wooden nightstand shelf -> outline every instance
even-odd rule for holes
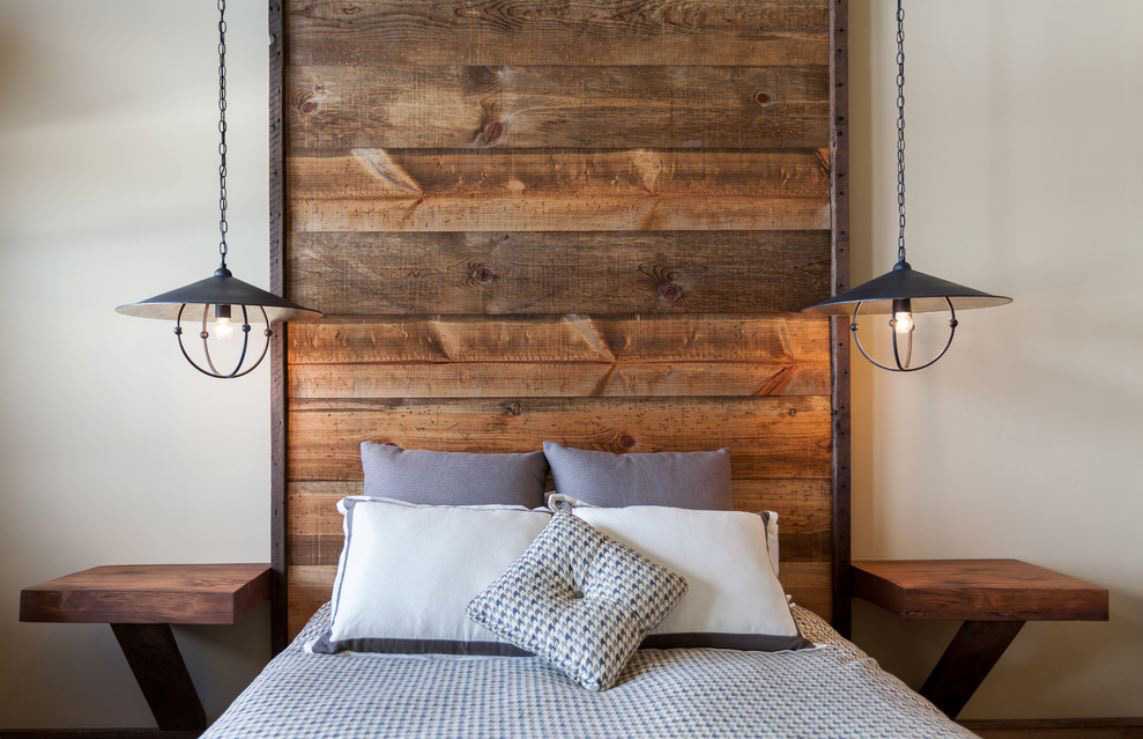
[[[919,692],[954,719],[973,694],[1027,620],[1108,620],[1108,590],[1019,560],[904,560],[857,562],[852,565],[855,596],[872,602],[907,619],[964,620],[962,625]]]
[[[130,565],[98,567],[78,572],[21,591],[20,620],[26,622],[109,623],[161,730],[205,730],[206,716],[171,631],[170,624],[234,624],[244,612],[270,597],[270,567],[264,564],[212,564],[204,565]]]

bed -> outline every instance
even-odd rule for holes
[[[319,655],[307,653],[303,646],[324,629],[329,613],[328,603],[212,726],[205,737],[661,737],[970,737],[975,735],[946,718],[935,707],[888,673],[811,611],[794,606],[795,617],[803,634],[816,645],[812,649],[772,653],[709,649],[641,650],[626,668],[619,685],[601,693],[584,690],[536,658],[361,654]]]
[[[283,326],[272,344],[272,662],[212,727],[207,736],[970,736],[847,641],[850,617],[849,359],[846,326],[797,312],[848,285],[847,0],[579,0],[575,2],[443,0],[270,0],[271,287],[323,312],[321,323]],[[729,449],[734,509],[778,512],[782,523],[780,580],[812,649],[772,653],[703,649],[641,650],[612,689],[597,694],[575,686],[534,658],[311,654],[302,647],[324,627],[343,538],[337,500],[362,494],[361,442],[453,452],[529,452],[549,441],[614,453]]]

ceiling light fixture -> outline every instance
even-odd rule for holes
[[[120,306],[115,310],[126,315],[147,318],[175,320],[174,332],[183,356],[198,371],[211,377],[222,379],[238,378],[251,373],[267,355],[273,333],[272,324],[277,321],[320,316],[319,312],[299,305],[233,277],[227,265],[227,202],[226,41],[225,0],[218,0],[219,142],[219,245],[220,265],[211,277],[161,294],[140,302]],[[231,371],[218,371],[211,355],[211,327],[215,338],[224,339],[240,330],[242,334],[242,344],[238,360]],[[199,337],[202,342],[205,367],[192,358],[183,341],[183,319],[200,328]],[[251,320],[261,317],[265,345],[252,364],[248,364],[250,343]]]
[[[897,372],[911,372],[928,368],[942,358],[951,346],[958,324],[955,311],[998,306],[1012,302],[1011,298],[986,293],[914,270],[906,259],[905,234],[906,219],[905,202],[905,179],[904,14],[901,0],[897,4],[897,173],[898,233],[897,262],[891,271],[803,310],[810,312],[851,316],[850,329],[857,347],[864,358],[881,369]],[[943,311],[949,312],[949,332],[944,348],[933,358],[915,367],[912,363],[913,336],[916,329],[913,317],[914,313]],[[862,344],[858,334],[857,318],[862,314],[888,314],[893,353],[893,366],[874,360]]]

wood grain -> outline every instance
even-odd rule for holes
[[[820,0],[579,0],[541,4],[532,0],[484,0],[459,6],[454,0],[290,0],[288,7],[289,58],[291,65],[333,64],[364,65],[536,64],[652,65],[656,64],[779,65],[825,64],[828,56],[828,9]]]
[[[963,619],[977,621],[1078,620],[1108,620],[1108,591],[1094,584],[1021,561],[1008,559],[977,559],[973,560],[913,560],[857,562],[853,564],[855,594],[909,619]]]
[[[435,398],[680,397],[735,397],[821,395],[829,389],[829,363],[786,364],[675,362],[637,363],[491,363],[391,364],[382,366],[366,364],[299,365],[290,371],[291,398]]]
[[[233,624],[246,611],[269,597],[270,569],[266,564],[208,564],[204,565],[116,565],[91,568],[22,590],[20,600],[20,620],[38,622],[80,622],[137,624],[156,623],[183,624]]]
[[[611,399],[433,400],[423,401],[315,399],[291,400],[288,442],[291,480],[361,480],[359,445],[364,440],[396,443],[403,447],[455,451],[517,452],[538,449],[546,439],[577,447],[615,451],[702,450],[723,447],[730,449],[735,478],[829,478],[830,410],[828,400],[819,396],[723,399],[691,398],[625,400]]]
[[[732,66],[416,66],[298,66],[291,70],[288,110],[293,142],[299,151],[335,151],[358,147],[403,148],[600,148],[730,148],[734,149],[815,148],[829,146],[827,66],[769,68]]]
[[[282,384],[289,486],[279,530],[288,551],[289,625],[292,634],[327,596],[342,532],[330,506],[337,497],[360,488],[359,442],[368,438],[428,449],[491,451],[536,450],[544,439],[618,452],[731,448],[736,507],[780,512],[784,583],[797,601],[825,615],[848,604],[841,546],[848,547],[847,397],[837,387],[848,380],[843,333],[831,344],[829,323],[792,315],[847,280],[844,0],[465,0],[287,0],[284,91],[286,227],[290,244],[278,241],[285,291],[327,313],[321,324],[290,326]]]
[[[653,313],[739,313],[794,312],[829,295],[830,250],[827,232],[768,232],[697,231],[666,233],[431,233],[409,232],[385,233],[307,232],[294,235],[289,256],[289,289],[293,299],[331,315],[448,314],[522,315],[582,313],[596,316]]]
[[[764,230],[829,230],[830,223],[828,160],[815,151],[767,152],[667,151],[637,150],[584,152],[580,151],[424,150],[361,148],[336,156],[290,155],[286,172],[292,231],[499,231]]]
[[[367,318],[292,325],[289,337],[289,361],[291,365],[345,363],[386,364],[390,363],[445,362],[688,362],[803,363],[819,361],[828,351],[829,326],[825,321],[797,316],[738,316],[696,314],[672,316],[597,317],[576,315],[539,318],[488,318],[474,317],[412,318]]]

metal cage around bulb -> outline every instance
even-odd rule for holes
[[[321,313],[304,307],[233,277],[227,267],[220,267],[213,276],[142,301],[117,307],[117,312],[129,316],[176,321],[174,332],[184,358],[201,373],[218,379],[232,379],[244,376],[258,367],[267,354],[273,333],[271,324],[276,321],[319,317]],[[230,372],[218,370],[210,353],[210,329],[212,318],[242,319],[238,325],[243,334],[241,352],[237,363]],[[193,359],[184,342],[184,324],[201,326],[198,335],[202,342],[205,367]],[[265,341],[254,362],[247,366],[247,360],[253,355],[250,351],[250,334],[253,329],[252,319],[260,324]]]
[[[945,355],[951,346],[958,326],[956,311],[999,306],[1012,302],[1012,298],[987,293],[913,270],[907,261],[898,262],[890,272],[806,308],[805,312],[833,315],[847,315],[851,316],[850,329],[861,355],[880,369],[898,372],[912,372],[921,370],[933,365]],[[908,356],[903,361],[896,323],[900,314],[939,312],[949,311],[949,336],[944,346],[934,358],[918,366],[912,366]],[[892,330],[894,367],[875,360],[859,340],[857,318],[862,314],[889,314],[893,316],[889,323]]]

